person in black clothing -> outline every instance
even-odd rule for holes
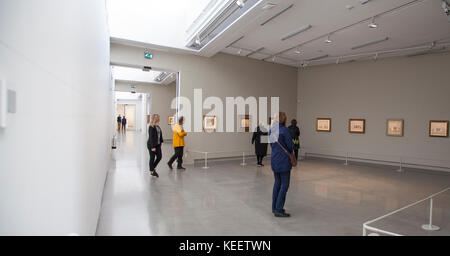
[[[300,131],[298,125],[297,127],[297,123],[296,119],[292,119],[291,121],[291,125],[288,128],[290,132],[294,145],[294,151],[296,159],[298,159],[298,154],[300,146],[299,141]]]
[[[156,167],[162,158],[161,144],[163,143],[163,137],[161,129],[159,126],[160,118],[158,114],[153,114],[151,120],[148,130],[149,137],[147,143],[147,147],[150,153],[149,168],[152,176],[160,177],[156,171]]]
[[[117,118],[118,130],[120,133],[120,129],[122,120],[120,113],[118,117]]]
[[[257,166],[259,167],[264,166],[262,162],[263,158],[267,155],[267,152],[268,144],[263,141],[261,141],[261,136],[268,135],[268,131],[261,124],[259,125],[258,125],[254,133],[253,134],[252,140],[252,144],[255,144],[255,153],[257,157]]]
[[[122,132],[126,133],[124,132],[126,132],[126,128],[127,120],[125,116],[123,116],[122,121]]]

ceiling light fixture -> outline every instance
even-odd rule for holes
[[[262,8],[263,10],[267,10],[271,9],[277,5],[272,3],[271,3],[267,3],[263,5]]]
[[[243,38],[245,37],[243,36],[240,37],[225,47],[226,48],[230,47],[231,46],[242,39]]]
[[[201,43],[200,36],[199,38],[198,34],[195,40],[195,44],[197,45],[200,45]]]
[[[238,55],[241,55],[242,49],[239,49],[238,51]]]
[[[378,26],[375,22],[375,17],[373,17],[371,22],[368,26],[370,27],[368,28],[377,28]]]
[[[360,1],[361,4],[365,4],[369,2],[371,0],[360,0]]]
[[[294,53],[298,54],[302,53],[301,52],[298,47],[297,47],[295,51],[294,52]]]
[[[318,60],[323,59],[329,56],[327,53],[326,55],[324,55],[312,58],[307,60],[308,61],[314,61]]]
[[[260,25],[262,26],[266,24],[280,15],[288,10],[293,7],[293,4],[290,5],[286,8],[276,14],[262,23]]]
[[[243,8],[245,5],[244,1],[242,0],[237,0],[236,3],[239,7],[239,8]]]
[[[273,56],[272,61],[273,62],[275,62],[276,56]]]
[[[388,40],[389,38],[390,37],[385,37],[385,38],[369,42],[356,46],[355,46],[350,49],[354,50],[365,47],[380,43]]]
[[[280,39],[283,41],[295,36],[305,31],[306,31],[313,27],[311,25],[307,25],[307,26],[302,27],[299,29],[293,32],[292,32],[284,37]]]
[[[330,38],[330,34],[328,34],[328,36],[326,40],[325,39],[325,43],[331,43],[332,42]]]

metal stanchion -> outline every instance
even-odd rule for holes
[[[440,230],[440,227],[432,224],[433,207],[433,198],[431,198],[430,201],[430,209],[429,224],[426,224],[422,225],[422,229],[429,231],[435,231]]]
[[[208,152],[204,152],[205,156],[204,160],[204,164],[206,164],[201,168],[205,169],[208,169],[209,168],[207,164],[208,154]]]
[[[347,167],[348,163],[348,152],[346,152],[346,157],[344,165],[346,165]]]
[[[243,152],[243,160],[241,164],[239,165],[243,166],[246,166],[247,164],[245,161],[245,152]]]
[[[401,172],[403,171],[402,166],[402,157],[400,157],[399,165],[399,169],[396,171]]]

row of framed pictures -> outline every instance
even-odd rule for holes
[[[203,119],[203,129],[206,130],[210,130],[210,131],[218,129],[217,128],[217,117],[215,116],[204,116]],[[168,125],[174,125],[175,123],[175,116],[169,116],[168,119]],[[248,126],[247,128],[249,128],[249,122],[243,121],[241,125],[244,124],[244,125],[247,124]],[[250,119],[248,118],[247,118],[248,120]],[[247,129],[246,130],[247,132]]]
[[[449,120],[431,120],[429,123],[429,137],[449,137]],[[404,132],[404,119],[388,119],[386,123],[386,136],[403,136]],[[348,130],[349,128],[349,133],[365,134],[365,119],[349,119]],[[331,132],[331,118],[316,118],[316,132]]]

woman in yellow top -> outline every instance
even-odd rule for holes
[[[177,169],[185,170],[186,169],[182,166],[182,162],[184,143],[184,138],[187,134],[188,133],[184,131],[183,126],[184,122],[184,118],[182,115],[179,119],[179,120],[178,124],[175,124],[173,128],[173,145],[175,152],[167,164],[168,164],[169,168],[172,169],[172,165],[175,160],[176,158],[177,160]]]

